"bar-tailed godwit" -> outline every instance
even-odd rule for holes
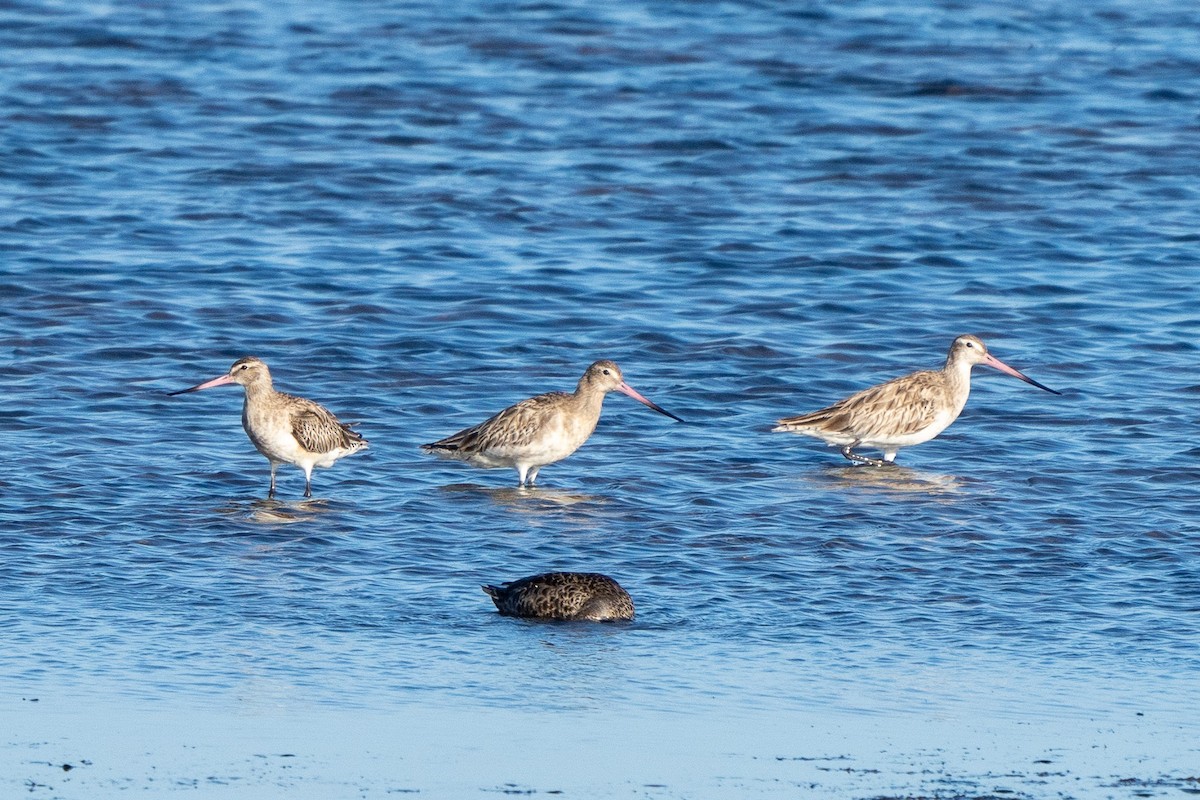
[[[613,361],[601,360],[589,366],[573,393],[552,392],[527,399],[500,412],[483,422],[435,442],[420,446],[424,451],[484,468],[510,467],[517,469],[520,487],[533,486],[539,471],[543,466],[562,460],[579,448],[592,435],[600,416],[604,398],[611,390],[624,393],[658,412],[681,422],[680,418],[651,402],[625,383],[620,368]]]
[[[843,456],[851,461],[879,466],[894,461],[899,450],[925,442],[937,436],[959,417],[969,396],[971,369],[978,364],[984,364],[1053,394],[1062,394],[1035,381],[991,355],[982,340],[972,335],[963,335],[954,339],[943,369],[915,372],[859,392],[828,407],[811,413],[779,420],[775,432],[792,432],[816,437],[833,446],[839,446]],[[852,451],[859,446],[883,451],[883,460],[868,458]]]
[[[517,617],[554,620],[597,621],[631,620],[634,616],[634,607],[631,597],[615,580],[603,574],[555,572],[528,577],[497,586],[485,585],[481,588],[492,598],[500,614]]]
[[[311,474],[314,467],[328,467],[341,458],[367,448],[369,443],[322,406],[310,400],[275,391],[267,364],[257,358],[245,357],[235,362],[226,374],[184,390],[170,393],[176,395],[228,384],[241,384],[245,389],[242,417],[243,426],[254,447],[270,461],[271,478],[268,498],[274,498],[276,488],[276,470],[280,463],[294,464],[304,470],[306,478],[305,497],[311,497]]]

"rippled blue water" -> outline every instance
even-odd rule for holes
[[[1091,718],[1143,726],[1106,742],[1115,776],[1127,756],[1151,779],[1194,767],[1200,598],[1198,193],[1200,13],[1192,2],[990,3],[381,2],[64,4],[31,0],[0,5],[0,346],[5,457],[0,467],[0,690],[8,714],[89,699],[67,728],[129,707],[288,715],[284,731],[326,714],[419,715],[445,738],[470,714],[498,715],[545,746],[568,721],[616,717],[645,737],[682,713],[685,728],[819,730],[822,719],[956,719],[1007,731]],[[854,469],[818,441],[769,433],[775,417],[803,412],[908,370],[939,365],[954,335],[978,332],[999,357],[1064,393],[1057,398],[981,367],[964,416],[937,440],[902,453],[897,470]],[[618,360],[632,386],[689,421],[681,426],[615,394],[592,441],[520,494],[512,471],[480,471],[423,457],[416,448],[536,392],[571,388],[588,363],[602,357]],[[281,469],[279,502],[265,502],[268,468],[239,429],[240,390],[164,395],[219,374],[246,353],[266,359],[280,388],[316,399],[360,426],[372,448],[314,476],[315,501],[301,502],[302,474]],[[550,569],[603,570],[632,591],[639,615],[630,626],[546,626],[499,618],[478,585]],[[721,796],[732,787],[664,745],[663,770],[697,779],[651,796]],[[816,782],[828,794],[934,791],[891,765],[895,784]],[[17,732],[8,786],[47,786]],[[958,743],[947,738],[863,746],[894,754]],[[1178,790],[1090,780],[1082,793]],[[435,791],[439,779],[417,767],[404,786]],[[972,774],[1021,768],[999,751]],[[755,775],[761,794],[798,786]],[[802,757],[764,744],[752,758]],[[471,787],[503,784],[488,765]],[[276,784],[248,778],[257,798]],[[503,736],[486,751],[506,763]]]

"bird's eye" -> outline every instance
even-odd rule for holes
[[[974,343],[970,341],[965,341],[965,345],[970,348],[974,348]]]
[[[609,369],[605,368],[603,371],[603,374],[606,375],[610,375],[611,373]]]

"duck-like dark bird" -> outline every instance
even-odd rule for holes
[[[597,573],[553,572],[524,578],[497,586],[483,584],[482,589],[492,598],[500,614],[532,619],[575,621],[613,621],[634,619],[634,606],[630,596],[613,578]]]

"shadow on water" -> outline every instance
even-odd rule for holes
[[[928,472],[890,464],[880,467],[870,465],[828,466],[804,480],[824,488],[858,489],[876,492],[887,492],[905,495],[955,495],[964,493],[968,487],[968,481],[958,476]]]
[[[525,513],[538,513],[561,510],[584,504],[600,505],[609,501],[607,497],[563,490],[537,487],[531,488],[506,487],[500,488],[483,486],[475,484],[451,484],[441,487],[441,491],[488,499],[497,505],[506,507]]]

